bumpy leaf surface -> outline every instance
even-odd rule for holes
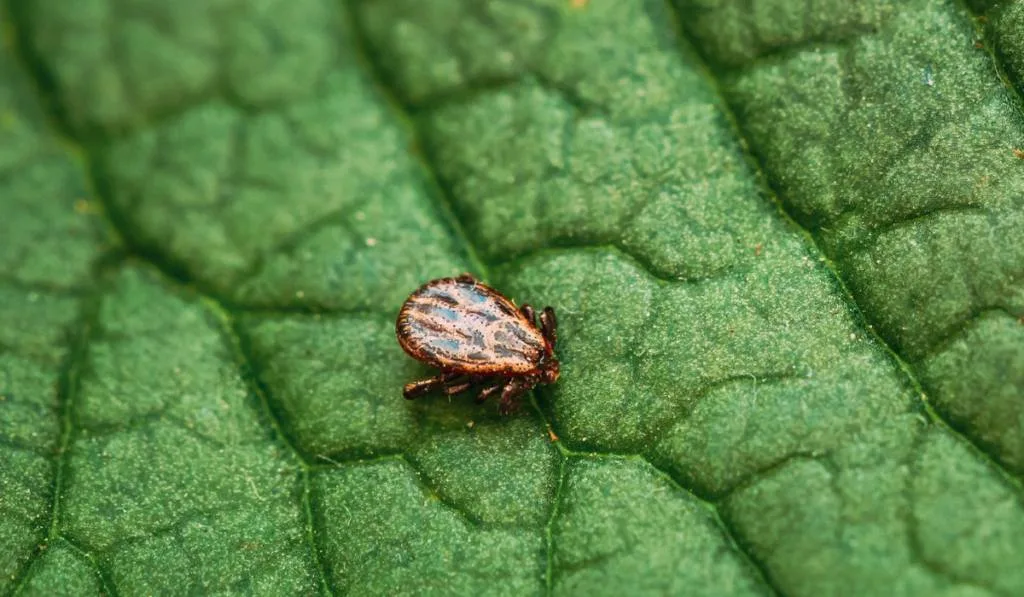
[[[1024,596],[1024,2],[980,0],[348,0],[8,0],[4,6],[0,96],[0,593],[26,595],[777,595]],[[428,279],[471,270],[518,301],[557,308],[562,380],[534,392],[522,412],[508,418],[467,398],[401,400],[402,383],[430,373],[403,354],[394,338],[394,317],[405,295]]]

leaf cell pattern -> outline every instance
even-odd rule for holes
[[[458,594],[933,595],[1024,594],[1019,554],[1024,552],[1024,377],[1024,163],[1021,159],[1022,10],[1019,3],[789,1],[335,0],[197,2],[10,0],[5,7],[10,41],[0,60],[0,199],[7,211],[0,238],[0,591],[12,594]],[[426,279],[469,269],[522,300],[557,307],[564,377],[511,420],[461,400],[401,401],[400,383],[423,372],[393,342],[393,315],[409,290]]]

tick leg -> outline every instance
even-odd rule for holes
[[[520,308],[520,312],[527,318],[532,325],[536,326],[536,314],[534,308],[528,304],[523,304]]]
[[[470,274],[464,272],[456,277],[456,280],[463,282],[475,283],[476,279]]]
[[[527,387],[518,380],[515,379],[510,381],[503,387],[499,405],[499,413],[503,415],[507,415],[517,410],[520,405],[517,399]]]
[[[554,345],[556,341],[557,327],[557,321],[554,310],[550,307],[545,307],[540,316],[541,327],[543,335],[547,338],[550,343]]]
[[[470,388],[473,382],[469,381],[465,381],[460,383],[454,384],[445,385],[443,389],[443,393],[448,396],[451,396],[462,392]]]
[[[442,384],[442,380],[435,378],[430,378],[404,384],[403,394],[406,399],[411,400],[429,393],[434,389]]]
[[[449,373],[442,373],[433,377],[405,384],[403,394],[405,398],[411,400],[420,397],[449,382],[457,376]]]
[[[482,403],[488,399],[492,395],[502,389],[503,386],[501,384],[497,384],[488,387],[482,390],[478,395],[475,400],[476,403]]]

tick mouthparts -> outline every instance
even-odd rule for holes
[[[542,379],[545,384],[552,384],[556,382],[560,374],[560,366],[558,360],[553,360],[546,363],[542,371]]]

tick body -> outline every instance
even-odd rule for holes
[[[499,408],[504,415],[517,409],[519,396],[539,383],[552,384],[559,378],[559,364],[554,354],[556,335],[556,318],[552,308],[546,306],[538,318],[533,308],[525,304],[517,308],[511,300],[467,274],[457,277],[432,280],[413,292],[403,305],[398,316],[396,332],[399,343],[410,356],[439,369],[437,376],[405,384],[404,397],[412,400],[439,388],[448,396],[478,387],[477,403],[497,394],[500,396]]]

